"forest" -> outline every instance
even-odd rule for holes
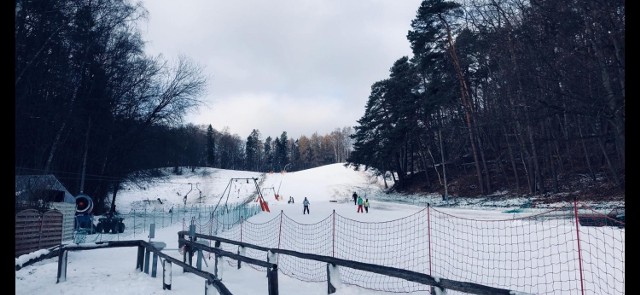
[[[460,1],[424,0],[421,5],[406,37],[412,48],[413,57],[401,57],[391,66],[389,77],[373,84],[363,115],[355,128],[353,150],[348,159],[348,163],[365,165],[379,171],[388,171],[400,190],[438,191],[445,195],[484,196],[505,190],[514,195],[579,195],[584,198],[623,198],[625,178],[625,9],[623,1],[523,1],[517,0],[495,1],[470,0]]]
[[[291,138],[286,133],[263,136],[257,127],[245,138],[224,129],[183,123],[184,116],[200,106],[207,82],[200,66],[185,55],[172,59],[146,55],[138,26],[149,16],[142,4],[129,1],[16,0],[15,13],[15,175],[54,174],[72,194],[85,193],[95,198],[98,214],[107,207],[124,181],[142,181],[154,176],[158,167],[174,167],[175,172],[203,167],[269,172],[296,171],[333,163],[370,169],[386,178],[389,188],[404,191],[439,192],[447,196],[489,195],[504,190],[518,196],[580,192],[600,198],[624,198],[625,174],[625,7],[623,1],[541,1],[537,0],[463,1],[424,0],[421,4],[406,36],[414,55],[399,57],[390,67],[388,79],[372,82],[371,93],[356,126],[336,127],[334,132]]]

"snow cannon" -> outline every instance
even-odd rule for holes
[[[80,194],[75,198],[76,208],[76,215],[82,215],[91,214],[93,209],[93,203],[92,198],[85,194]]]
[[[89,234],[95,234],[95,227],[93,223],[93,217],[92,213],[93,209],[93,201],[91,197],[85,194],[81,193],[75,199],[76,206],[75,229],[78,230],[85,230]]]

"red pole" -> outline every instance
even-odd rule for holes
[[[579,231],[579,221],[577,203],[577,199],[578,198],[574,197],[574,209],[576,228],[576,232],[577,240],[579,263],[580,279],[581,291],[582,295],[584,295],[584,286],[583,271],[582,266],[581,249]]]

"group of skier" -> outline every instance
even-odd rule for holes
[[[368,213],[369,207],[369,202],[368,198],[362,198],[360,195],[359,197],[355,191],[352,196],[352,197],[354,201],[354,205],[357,205],[357,213]],[[306,196],[303,201],[303,215],[305,214],[309,214],[309,205],[310,203]],[[294,203],[294,199],[290,196],[288,203]]]
[[[369,203],[368,198],[366,198],[364,199],[355,192],[354,192],[352,196],[352,197],[354,201],[354,205],[357,205],[357,213],[368,213]],[[364,207],[364,212],[363,210]]]

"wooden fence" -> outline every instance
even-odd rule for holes
[[[76,207],[75,203],[61,202],[50,202],[51,209],[55,209],[60,211],[63,215],[63,224],[62,241],[68,241],[73,240],[74,236],[74,229],[75,221]]]
[[[15,257],[42,249],[53,247],[62,243],[63,231],[63,213],[58,210],[51,210],[41,213],[38,210],[32,209],[16,212],[15,227]]]
[[[99,242],[85,245],[79,244],[63,245],[51,248],[49,253],[42,253],[21,265],[16,265],[16,271],[23,267],[45,259],[58,257],[58,270],[56,283],[65,282],[68,262],[68,252],[121,247],[137,247],[136,269],[156,278],[158,258],[162,260],[163,276],[162,284],[163,290],[171,290],[172,272],[172,263],[182,267],[184,272],[192,273],[205,279],[204,294],[233,295],[222,282],[218,274],[222,256],[237,260],[238,270],[243,262],[266,268],[268,281],[267,294],[272,295],[279,295],[278,272],[278,265],[268,261],[275,255],[288,255],[327,263],[327,290],[328,294],[336,293],[337,289],[331,281],[332,277],[338,278],[338,274],[331,274],[337,266],[351,268],[399,278],[432,286],[431,294],[445,294],[447,290],[461,291],[473,294],[505,294],[527,294],[520,292],[487,286],[479,284],[436,278],[426,274],[400,269],[325,256],[282,249],[267,248],[244,242],[230,240],[214,236],[195,233],[195,228],[192,224],[189,231],[178,231],[178,245],[184,246],[182,261],[166,254],[161,251],[166,245],[162,242],[148,242],[141,240]],[[215,260],[214,273],[210,273],[202,269],[203,252],[215,253]],[[250,248],[266,252],[267,262],[241,255],[243,248]],[[221,242],[239,246],[238,254],[222,250],[220,246]],[[215,247],[210,247],[196,239],[211,240],[215,241]],[[196,267],[193,267],[193,255],[198,253]]]
[[[220,255],[238,260],[238,270],[241,266],[239,257],[246,261],[250,261],[256,264],[264,262],[240,255],[234,254],[220,249],[220,243],[226,243],[238,246],[238,253],[243,253],[243,248],[251,248],[257,250],[264,251],[267,259],[265,266],[269,267],[269,257],[275,254],[288,255],[303,259],[318,261],[327,263],[327,290],[329,295],[337,292],[336,286],[331,281],[332,277],[339,278],[338,274],[331,274],[333,268],[334,272],[337,267],[345,267],[402,279],[431,286],[431,294],[446,294],[447,290],[459,291],[472,294],[508,295],[513,294],[532,295],[527,293],[473,283],[433,277],[429,275],[413,271],[343,259],[309,253],[303,253],[290,250],[264,247],[244,242],[236,241],[210,235],[195,233],[195,229],[192,224],[189,231],[178,231],[178,246],[186,246],[182,260],[192,265],[192,257],[194,252],[198,252],[197,268],[200,269],[203,256],[201,252],[205,251],[214,253],[216,257],[216,263],[214,273],[217,277],[218,260]],[[267,268],[268,286],[268,295],[278,295],[277,264],[273,264],[273,268]],[[204,244],[197,242],[197,238],[215,241],[215,248],[209,247]],[[275,276],[273,283],[270,276]]]

